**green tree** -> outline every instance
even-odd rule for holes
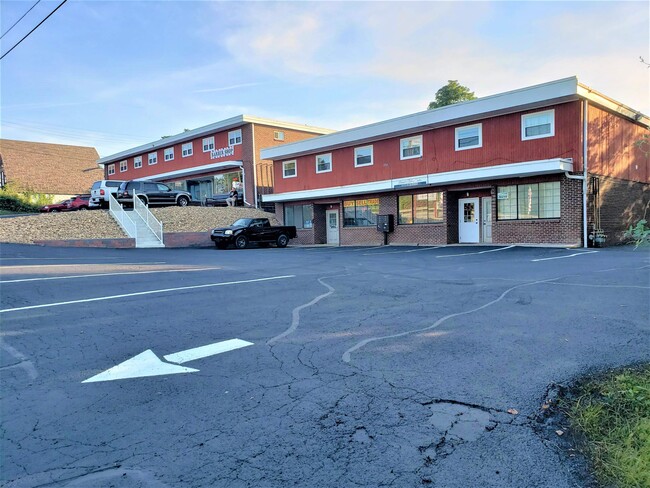
[[[477,99],[475,95],[469,88],[459,84],[457,80],[449,80],[448,84],[439,89],[436,93],[434,101],[430,102],[428,109],[433,109],[465,101]]]

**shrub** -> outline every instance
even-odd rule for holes
[[[635,244],[635,249],[641,245],[650,245],[650,229],[647,225],[647,221],[645,219],[641,219],[636,225],[632,225],[625,231],[624,236],[627,239],[631,241]]]
[[[1,189],[0,194],[0,209],[15,212],[37,212],[43,206],[53,202],[53,196],[51,195],[38,193],[30,189],[21,190],[10,182]]]

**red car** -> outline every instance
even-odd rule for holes
[[[67,205],[67,208],[63,211],[86,210],[89,208],[90,194],[85,194],[83,195],[79,195],[72,197]]]
[[[40,212],[59,212],[81,210],[88,210],[89,206],[90,195],[78,195],[67,200],[63,201],[59,203],[43,206],[40,210]]]
[[[51,213],[67,210],[68,206],[68,204],[72,201],[69,199],[58,203],[46,205],[42,207],[41,206],[40,212],[44,212],[46,213],[53,212]]]

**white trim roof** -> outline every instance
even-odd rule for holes
[[[101,165],[109,163],[157,149],[164,148],[177,144],[198,138],[204,135],[242,126],[249,123],[287,129],[292,129],[317,134],[328,134],[334,132],[333,130],[318,127],[292,123],[246,115],[239,115],[234,117],[158,140],[98,159],[97,164]]]
[[[373,141],[414,133],[418,131],[475,121],[480,119],[582,99],[586,99],[593,103],[604,107],[650,128],[650,118],[593,90],[587,86],[579,83],[575,76],[524,88],[408,115],[297,142],[261,150],[261,159],[276,160],[293,158],[303,155],[344,147],[363,145]]]
[[[538,175],[564,173],[573,171],[573,163],[571,159],[556,158],[552,159],[504,164],[478,168],[427,174],[405,178],[400,178],[334,187],[288,192],[277,194],[270,194],[262,196],[264,202],[283,202],[345,196],[392,191],[392,190],[431,186],[483,181],[512,177],[518,178]]]

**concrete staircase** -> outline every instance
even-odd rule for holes
[[[137,237],[136,248],[164,248],[165,246],[156,235],[141,216],[135,212],[131,212],[131,217],[136,227]]]
[[[112,195],[110,195],[109,206],[110,215],[113,217],[128,236],[135,239],[136,248],[164,248],[163,237],[163,228],[162,223],[155,218],[144,203],[134,194],[134,207],[132,211],[127,212],[117,201]]]

